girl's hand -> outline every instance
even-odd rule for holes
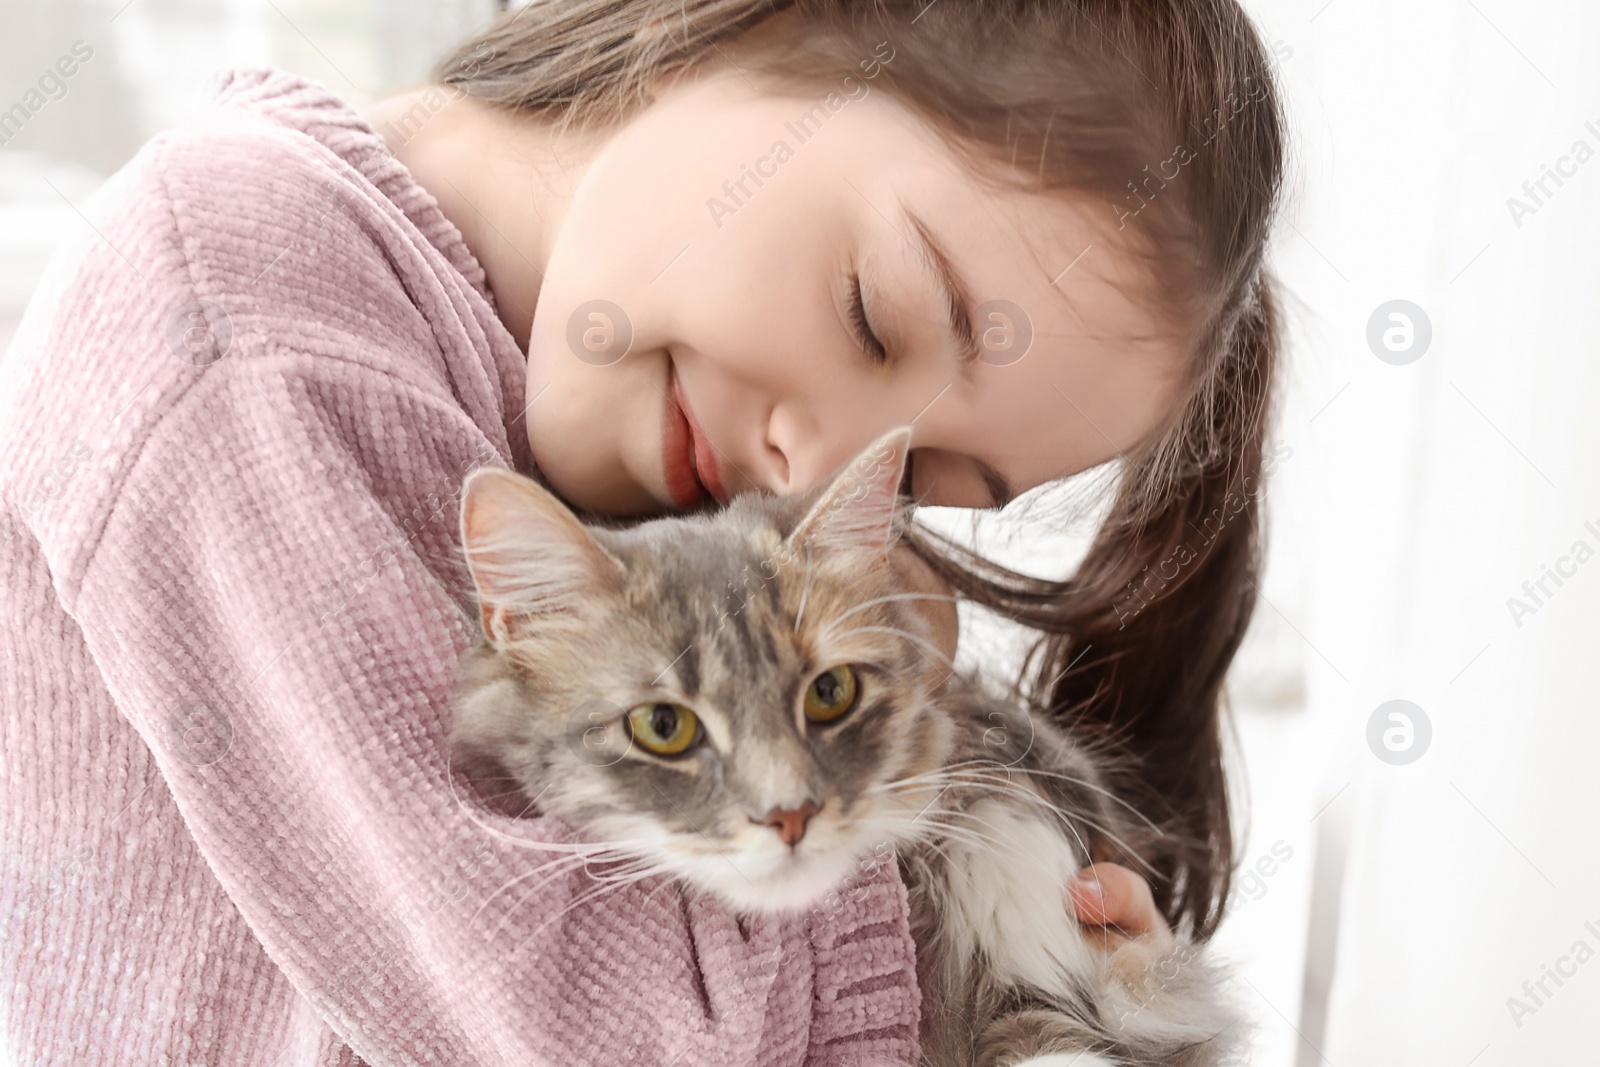
[[[1128,868],[1104,861],[1081,869],[1067,887],[1069,901],[1082,926],[1086,939],[1112,953],[1130,943],[1133,938],[1147,939],[1149,947],[1163,953],[1174,946],[1175,940],[1167,923],[1156,909],[1148,883]]]

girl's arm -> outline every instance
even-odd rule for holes
[[[815,963],[796,923],[737,922],[717,908],[683,901],[674,889],[600,883],[562,854],[528,846],[568,840],[559,823],[500,819],[464,800],[447,767],[445,732],[457,658],[472,640],[453,549],[454,497],[473,428],[458,412],[403,384],[369,380],[356,393],[338,363],[279,348],[211,366],[150,432],[118,491],[72,607],[116,706],[145,739],[207,865],[267,953],[348,1044],[367,1062],[465,1064],[647,1062],[742,1064],[803,1061],[816,996],[825,1034],[840,1038],[904,1016],[903,989],[855,996]],[[894,932],[900,904],[892,871],[838,921],[862,942],[825,926],[818,937],[845,972],[867,979],[902,966],[893,936],[871,933],[868,918]],[[172,991],[182,1005],[217,993],[193,987]],[[129,859],[158,870],[157,855]],[[837,1018],[841,993],[851,1017]]]
[[[496,816],[466,799],[448,765],[446,736],[458,658],[474,640],[469,581],[456,544],[458,487],[474,465],[511,463],[521,422],[515,348],[486,335],[484,299],[416,226],[439,223],[409,197],[406,215],[320,140],[221,110],[200,127],[152,142],[93,198],[77,259],[57,258],[0,368],[0,487],[17,535],[0,544],[0,574],[45,601],[0,651],[5,736],[42,741],[6,749],[6,759],[47,761],[7,780],[6,861],[40,893],[0,899],[3,1035],[23,1063],[176,1062],[249,1047],[265,1065],[302,1038],[318,1050],[287,1057],[297,1063],[349,1062],[340,1039],[368,1064],[816,1064],[915,1060],[917,997],[904,891],[890,864],[865,877],[857,897],[813,922],[743,921],[665,886],[611,885],[571,862],[561,824]],[[300,85],[242,77],[237,90],[286,108],[307,92]],[[64,858],[38,829],[65,821],[93,840]],[[321,135],[333,145],[361,135],[337,112]],[[46,930],[69,940],[31,945],[9,933]],[[381,158],[364,164],[391,187],[399,178]],[[153,812],[159,832],[129,828]]]

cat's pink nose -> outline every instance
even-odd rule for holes
[[[800,807],[788,809],[774,808],[765,818],[762,824],[774,827],[785,844],[792,847],[803,838],[809,820],[821,807],[808,799]]]

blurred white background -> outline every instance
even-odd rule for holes
[[[1600,554],[1600,376],[1594,372],[1600,286],[1600,4],[1503,0],[1253,0],[1246,5],[1277,52],[1294,137],[1289,201],[1272,263],[1288,295],[1287,397],[1273,442],[1288,448],[1267,493],[1271,557],[1252,631],[1229,682],[1239,731],[1234,765],[1244,811],[1238,899],[1216,942],[1240,963],[1260,1033],[1256,1063],[1273,1067],[1404,1065],[1460,1067],[1600,1061],[1592,1020],[1599,1005],[1600,872],[1591,822],[1599,808]],[[88,225],[75,208],[148,137],[197,109],[215,68],[268,63],[309,75],[357,105],[423,78],[434,54],[494,14],[491,0],[6,0],[0,44],[0,111],[10,107],[80,41],[92,52],[56,98],[0,137],[0,346],[7,342],[50,250]],[[1025,501],[983,534],[999,556],[1048,574],[1068,569],[1083,539],[1045,540]],[[964,654],[991,662],[1004,637],[977,630]],[[1412,701],[1408,725],[1374,715],[1389,700]]]

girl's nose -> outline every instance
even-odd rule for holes
[[[796,405],[780,404],[769,417],[765,442],[765,458],[773,492],[786,495],[805,492],[835,474],[880,435],[898,424],[888,409],[874,413],[839,410],[836,415],[823,420],[812,419]]]

